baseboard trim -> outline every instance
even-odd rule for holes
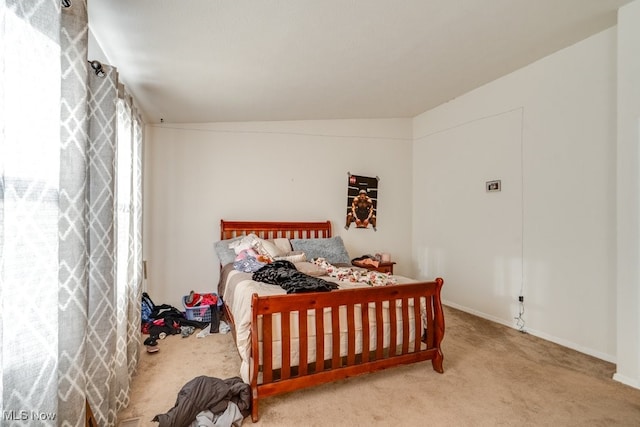
[[[615,364],[617,361],[615,356],[602,353],[579,345],[573,342],[558,338],[533,329],[526,328],[522,331],[537,337],[554,343],[593,357]],[[504,325],[513,329],[519,329],[512,323],[506,322],[502,319],[494,317],[478,311],[443,300],[442,304],[488,320]]]
[[[627,377],[618,373],[614,373],[613,378],[614,380],[626,385],[632,387],[636,389],[640,389],[640,381],[638,380]]]

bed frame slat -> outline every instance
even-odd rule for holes
[[[355,309],[353,305],[347,305],[347,365],[355,365],[356,341],[356,333],[354,313]]]
[[[414,304],[413,308],[414,312],[414,329],[416,336],[414,342],[414,351],[416,352],[420,350],[421,346],[421,340],[423,328],[422,325],[422,321],[420,313],[420,308],[422,304],[423,298],[418,297],[414,299]]]
[[[272,361],[273,354],[272,343],[272,314],[267,314],[263,316],[263,361],[264,359],[263,368],[263,382],[268,383],[273,380]]]
[[[290,359],[291,353],[290,330],[290,320],[291,316],[289,311],[283,311],[281,314],[281,341],[282,345],[281,360],[281,378],[284,380],[290,378],[291,372],[291,363]]]
[[[434,340],[435,338],[433,320],[432,316],[433,310],[432,302],[428,298],[426,302],[427,320],[427,329],[426,340],[427,348],[434,348]]]
[[[382,302],[376,300],[375,304],[376,316],[376,349],[375,356],[376,360],[382,359],[383,355],[384,345],[384,330],[383,311]]]
[[[404,297],[401,299],[402,303],[402,327],[403,325],[402,332],[403,336],[402,343],[402,353],[400,354],[405,354],[409,352],[410,328],[409,329],[410,324],[409,317],[409,302],[407,297]],[[416,336],[419,336],[418,331],[420,331],[416,329]]]
[[[332,341],[332,354],[331,365],[332,369],[340,368],[340,354],[341,350],[340,345],[340,331],[339,310],[339,306],[331,306]]]
[[[307,375],[308,369],[308,352],[309,348],[308,345],[307,322],[307,315],[308,311],[306,309],[298,312],[299,348],[300,359],[299,368],[299,374],[302,376]]]
[[[365,363],[369,361],[369,355],[371,350],[370,345],[370,333],[369,310],[369,302],[367,301],[360,305],[361,309],[362,321],[362,346],[363,350],[362,355],[362,362]]]
[[[389,312],[390,318],[389,323],[390,331],[390,335],[389,356],[396,356],[397,338],[397,306],[396,301],[397,300],[393,299],[388,302],[389,306]]]
[[[321,372],[324,368],[324,308],[316,308],[315,317],[315,324],[316,346],[316,359],[315,372]]]

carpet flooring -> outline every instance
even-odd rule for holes
[[[640,391],[612,380],[615,365],[449,307],[445,307],[444,374],[435,373],[429,361],[395,368],[260,400],[260,420],[253,425],[250,417],[245,418],[243,426],[496,426],[640,426]],[[121,426],[158,426],[150,420],[158,413],[165,413],[174,406],[178,391],[185,383],[200,374],[225,379],[238,375],[240,362],[231,334],[213,334],[200,339],[194,334],[185,339],[176,334],[158,342],[159,352],[152,354],[142,352],[137,373],[132,383],[131,402],[118,416]]]

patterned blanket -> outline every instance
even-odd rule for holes
[[[368,270],[359,268],[341,267],[336,267],[329,263],[323,258],[318,258],[311,261],[326,270],[328,276],[337,278],[338,280],[343,281],[365,283],[371,286],[380,286],[393,285],[397,284],[397,280],[393,276],[388,273],[384,273],[373,270]]]

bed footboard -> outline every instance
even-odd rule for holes
[[[440,345],[444,335],[444,319],[440,296],[443,280],[439,278],[434,281],[378,287],[340,290],[323,293],[314,293],[260,297],[255,293],[252,298],[252,324],[251,328],[252,354],[251,384],[252,394],[252,418],[255,423],[258,419],[258,399],[384,369],[394,366],[430,360],[435,371],[443,373],[443,356]],[[297,358],[292,361],[292,349]],[[330,339],[325,343],[325,333]],[[341,341],[341,334],[347,338]]]

